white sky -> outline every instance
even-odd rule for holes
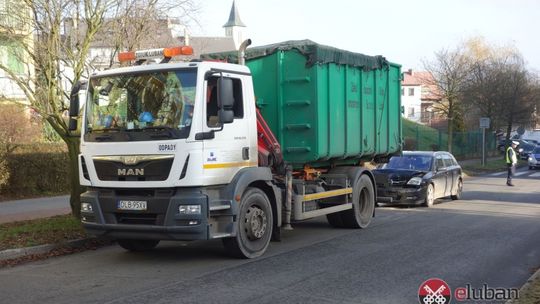
[[[530,68],[540,72],[540,0],[534,0],[384,0],[334,0],[328,1],[312,0],[236,0],[241,19],[246,25],[254,46],[291,40],[310,39],[318,43],[369,55],[383,55],[390,61],[401,64],[404,68],[422,69],[422,59],[432,59],[434,52],[444,48],[453,48],[462,41],[475,36],[484,36],[489,43],[501,45],[513,44],[521,51]],[[196,26],[191,29],[194,36],[224,36],[223,26],[228,19],[232,0],[201,0],[201,10],[198,17],[201,26]]]

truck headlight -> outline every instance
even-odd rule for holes
[[[180,214],[190,215],[197,214],[201,214],[201,205],[180,205],[178,209]]]
[[[93,212],[92,204],[83,202],[82,204],[81,202],[81,211],[84,212]]]
[[[421,184],[422,182],[422,178],[420,177],[414,177],[410,179],[407,183],[407,185],[415,185],[417,186]]]

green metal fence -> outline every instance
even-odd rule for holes
[[[448,150],[448,133],[417,124],[404,124],[403,130],[404,144],[404,150],[418,150],[429,151],[440,150],[444,151]],[[453,138],[452,153],[455,157],[460,159],[482,157],[482,130],[459,132],[453,132]],[[493,133],[486,131],[486,155],[492,155],[497,153],[496,147],[497,143],[496,138]]]

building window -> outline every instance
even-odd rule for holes
[[[414,96],[414,88],[409,88],[408,91],[408,95],[410,96]]]
[[[401,87],[401,95],[403,96],[405,95],[404,91],[405,92],[403,87],[402,89]]]
[[[408,117],[414,117],[414,107],[409,107],[408,110]]]

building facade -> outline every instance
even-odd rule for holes
[[[424,71],[414,71],[411,68],[403,73],[402,87],[401,91],[403,111],[402,116],[412,121],[423,124],[430,125],[439,118],[433,107],[434,103],[439,102],[441,99],[438,93],[437,88],[434,84],[433,76],[428,72]]]
[[[0,63],[10,71],[8,72],[0,68],[0,101],[7,101],[28,102],[24,93],[13,79],[13,77],[20,77],[27,78],[34,74],[34,66],[30,57],[23,47],[33,48],[33,37],[31,29],[31,21],[30,10],[23,3],[23,1],[13,0],[0,0]]]

